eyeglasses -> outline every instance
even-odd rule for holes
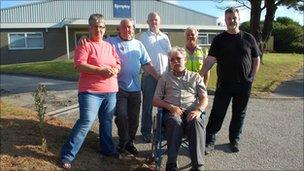
[[[175,57],[174,57],[170,58],[171,63],[172,62],[176,62],[175,61],[179,62],[184,58]]]
[[[191,34],[186,34],[187,37],[191,37],[189,36],[194,37],[195,37],[195,34],[189,33]]]

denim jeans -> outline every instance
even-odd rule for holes
[[[68,140],[62,148],[61,153],[61,160],[72,161],[76,155],[79,151],[82,145],[87,134],[91,128],[98,114],[99,122],[99,129],[100,151],[101,155],[113,155],[117,153],[117,152],[112,139],[112,121],[116,103],[116,93],[94,93],[82,92],[78,94],[80,117],[75,124],[71,132]]]
[[[154,94],[157,84],[157,80],[155,79],[150,75],[146,76],[143,76],[142,79],[142,91],[143,95],[142,112],[141,127],[141,131],[142,135],[146,136],[151,134],[152,124],[152,115],[153,107],[152,103]]]

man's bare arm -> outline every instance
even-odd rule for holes
[[[250,75],[254,78],[259,69],[260,65],[260,57],[256,57],[258,58],[253,58],[252,61],[252,75]]]
[[[170,111],[171,114],[176,115],[180,115],[178,116],[182,115],[183,111],[180,107],[176,106],[165,101],[157,97],[154,97],[153,100],[153,106],[161,108],[163,108]]]
[[[203,75],[204,83],[207,88],[208,84],[210,76],[210,71],[208,71],[207,74]]]
[[[143,70],[151,75],[157,80],[161,77],[156,71],[153,66],[151,62],[148,63],[144,65],[143,66]]]
[[[198,103],[194,110],[190,112],[187,116],[187,120],[188,122],[196,118],[199,118],[201,115],[203,110],[204,111],[205,111],[207,107],[208,103],[208,97],[207,93],[205,94],[200,94],[198,98],[199,98]]]
[[[209,55],[204,61],[203,66],[200,72],[199,73],[202,77],[208,73],[208,72],[216,62],[217,61],[215,57]]]

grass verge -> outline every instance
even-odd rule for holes
[[[263,62],[257,75],[252,89],[252,94],[258,96],[263,96],[273,92],[280,83],[290,78],[295,75],[298,70],[303,66],[303,54],[294,54],[272,53],[264,54]],[[73,80],[77,80],[78,74],[73,67],[72,61],[65,60],[61,61],[52,61],[20,64],[4,65],[0,65],[1,72],[5,73],[26,74],[64,79]],[[214,66],[211,71],[211,75],[208,87],[209,90],[214,91],[217,77],[216,72],[216,67]]]
[[[77,71],[74,68],[71,60],[58,60],[54,61],[39,62],[27,63],[13,64],[5,65],[0,65],[1,73],[22,74],[25,74],[39,76],[40,76],[63,79],[68,80],[77,80],[79,75]]]

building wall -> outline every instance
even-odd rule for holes
[[[44,29],[1,29],[1,64],[21,63],[37,61],[43,61],[56,59],[66,55],[65,32],[63,29],[48,29],[47,31]],[[41,32],[43,33],[44,41],[44,48],[42,49],[37,49],[17,50],[9,50],[8,43],[8,33],[12,33],[10,32]]]
[[[31,4],[23,5],[0,10],[1,22],[6,23],[58,23],[65,19],[87,19],[90,14],[95,13],[102,13],[107,20],[119,20],[122,18],[114,18],[113,13],[113,0],[49,0]],[[164,2],[153,0],[131,0],[131,18],[136,21],[137,24],[144,24],[146,23],[148,12],[155,11],[159,13],[162,19],[162,24],[204,25],[216,25],[216,17],[201,13],[171,4]],[[14,16],[23,16],[21,17],[12,17]]]
[[[68,25],[69,37],[69,45],[70,57],[73,57],[75,45],[75,32],[87,32],[88,30],[86,23],[77,23],[78,20],[87,20],[88,16],[93,13],[103,13],[107,20],[112,20],[112,26],[107,26],[106,35],[117,35],[115,23],[122,18],[114,18],[113,11],[113,1],[111,0],[52,0],[48,0],[35,3],[8,8],[0,10],[1,22],[0,32],[1,36],[1,64],[19,63],[51,60],[61,58],[67,58],[66,47],[66,43],[65,26]],[[134,25],[147,25],[146,21],[148,13],[152,11],[156,11],[160,14],[162,25],[193,25],[216,26],[216,17],[201,13],[164,2],[156,0],[131,0],[131,18],[137,23]],[[16,50],[9,50],[8,45],[8,32],[42,32],[44,40],[44,49]],[[174,29],[170,30],[162,30],[169,35],[172,46],[184,46],[185,42],[183,32],[183,30]],[[11,29],[16,27],[21,29]],[[137,34],[140,29],[136,29]],[[38,28],[36,29],[29,29],[31,28]]]
[[[170,31],[169,33],[168,31],[168,36],[170,40],[172,48],[173,46],[177,46],[184,47],[185,45],[185,39],[184,32],[182,31]]]
[[[43,29],[1,29],[1,64],[23,63],[28,62],[44,61],[58,59],[67,59],[66,49],[65,28],[59,29],[47,29],[49,30]],[[9,50],[8,45],[8,33],[12,32],[42,32],[44,40],[44,49],[16,50]],[[176,46],[185,47],[185,41],[184,30],[179,30],[175,29],[169,30],[164,29],[163,32],[167,34],[170,40],[172,46]],[[84,26],[77,28],[73,27],[69,27],[68,32],[69,30],[69,44],[70,58],[74,58],[74,51],[76,44],[75,33],[80,32],[78,33],[83,33],[88,32],[88,26]],[[117,29],[116,31],[117,26],[107,26],[106,35],[117,35]],[[136,36],[138,36],[140,31],[146,31],[146,29],[136,29]],[[208,32],[215,32],[213,31],[205,31]]]

